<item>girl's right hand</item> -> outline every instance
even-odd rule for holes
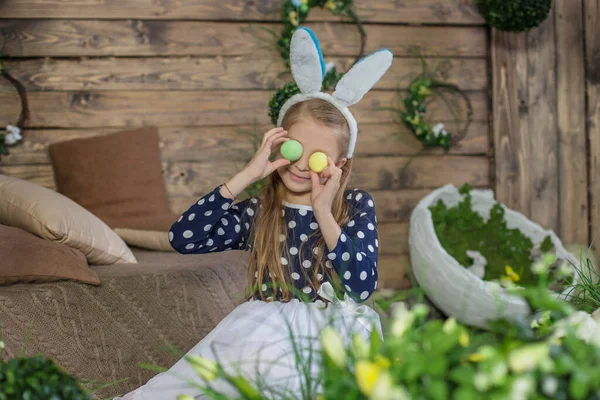
[[[254,182],[262,179],[269,175],[277,169],[291,163],[289,160],[282,158],[272,162],[268,159],[277,146],[290,139],[285,136],[289,133],[280,127],[269,130],[264,135],[261,146],[252,159],[244,169],[244,173],[248,175],[252,180]]]

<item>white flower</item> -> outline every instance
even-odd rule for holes
[[[0,350],[4,349],[5,346],[3,341],[1,339],[0,341]]]
[[[339,367],[343,367],[346,363],[346,354],[343,341],[339,333],[330,327],[326,327],[321,333],[321,341],[323,349],[329,358]]]
[[[478,391],[483,392],[487,391],[489,388],[491,383],[488,377],[484,374],[480,372],[481,373],[476,373],[473,378],[473,383],[475,387]]]
[[[515,380],[513,384],[512,391],[510,397],[511,400],[527,400],[530,394],[534,391],[535,387],[535,383],[530,376],[524,376]]]
[[[377,381],[376,385],[372,393],[369,398],[369,400],[409,400],[410,398],[409,394],[401,387],[394,386],[392,378],[390,374],[386,371],[383,371]]]
[[[437,137],[441,134],[443,136],[447,136],[447,132],[444,128],[444,124],[442,123],[437,123],[432,129],[432,131],[435,137]]]
[[[5,144],[8,145],[13,145],[22,140],[21,132],[19,127],[12,125],[7,125],[6,130],[7,134],[5,136]]]
[[[448,334],[452,333],[456,329],[457,325],[456,319],[454,317],[450,317],[444,322],[443,327],[443,332]]]
[[[188,361],[191,365],[197,375],[209,382],[215,380],[217,376],[218,372],[218,368],[217,364],[213,361],[209,359],[199,356],[192,355],[186,357]]]
[[[403,336],[406,331],[411,327],[413,323],[415,318],[414,314],[409,311],[405,303],[401,302],[394,305],[392,313],[392,319],[391,332],[393,336],[398,337]]]
[[[555,394],[558,388],[558,381],[555,377],[551,376],[547,376],[543,378],[542,383],[542,390],[544,394],[551,397]]]
[[[553,338],[561,338],[567,335],[567,333],[570,328],[574,329],[576,337],[588,343],[591,343],[600,346],[600,327],[592,316],[582,311],[578,311],[557,322],[554,326],[554,331],[552,335]]]
[[[548,343],[537,343],[535,344],[525,345],[510,352],[508,359],[508,363],[512,371],[516,373],[519,373],[531,371],[537,368],[545,360],[549,357],[550,347]]]
[[[359,360],[368,358],[370,350],[370,346],[360,334],[356,333],[353,336],[352,342],[350,347],[351,351],[355,358]]]

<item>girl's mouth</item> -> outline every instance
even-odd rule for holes
[[[295,174],[289,170],[288,171],[292,179],[293,180],[299,182],[304,182],[310,179],[308,178],[304,178]]]

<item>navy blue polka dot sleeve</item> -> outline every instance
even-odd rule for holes
[[[342,232],[334,249],[328,249],[327,258],[335,269],[350,296],[357,301],[364,301],[375,291],[377,284],[378,238],[374,202],[372,198],[366,191],[358,190],[352,190],[346,197],[351,206],[351,214],[349,222],[342,228]]]
[[[169,238],[171,245],[177,252],[185,254],[197,253],[205,253],[237,249],[247,249],[248,236],[252,226],[258,203],[256,199],[249,199],[232,206],[233,200],[224,197],[219,193],[219,186],[195,203],[172,225],[169,234]]]

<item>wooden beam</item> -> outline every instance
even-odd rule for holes
[[[408,256],[404,255],[396,255],[392,256],[380,256],[378,264],[378,289],[407,289],[411,287],[411,283],[408,274],[410,271],[410,260]]]
[[[162,57],[140,58],[64,59],[35,59],[3,62],[3,66],[17,79],[23,84],[28,92],[37,91],[122,90],[197,90],[250,89],[272,89],[292,81],[291,75],[286,73],[285,65],[276,58],[255,57],[248,55],[236,57]],[[457,85],[467,91],[487,90],[488,85],[485,59],[466,59],[462,58],[446,59],[435,58],[427,60],[430,67],[437,67],[444,80]],[[412,80],[421,72],[422,67],[420,58],[406,58],[393,63],[391,68],[376,85],[376,89],[406,89]],[[332,58],[338,71],[347,71],[354,61],[354,57]],[[0,91],[14,91],[14,87],[5,80],[0,80]]]
[[[0,20],[0,43],[6,42],[3,52],[7,57],[60,56],[80,57],[85,56],[192,56],[247,56],[264,57],[279,63],[281,58],[276,52],[270,30],[280,30],[282,25],[275,24],[184,21],[100,20]],[[435,56],[485,57],[487,53],[486,31],[484,27],[413,26],[391,25],[366,25],[365,29],[367,34],[366,53],[387,47],[397,56],[414,56],[416,50],[420,48],[422,55]],[[359,33],[355,27],[349,24],[329,23],[307,23],[319,37],[323,52],[326,58],[341,56],[356,56],[360,47]]]
[[[560,221],[558,203],[559,196],[558,179],[558,142],[556,68],[556,53],[554,7],[548,17],[538,28],[533,29],[527,33],[528,68],[528,138],[532,152],[526,155],[528,160],[527,171],[529,175],[528,181],[533,191],[530,218],[545,228],[560,232],[559,225]]]
[[[486,157],[468,156],[424,156],[422,157],[383,157],[355,158],[352,185],[366,190],[375,189],[409,189],[434,188],[449,183],[459,186],[465,183],[469,183],[475,186],[488,186],[489,163]],[[200,158],[198,162],[187,162],[165,163],[163,169],[168,192],[174,196],[198,196],[222,183],[226,179],[236,174],[243,165],[229,160],[219,160],[207,154],[204,159]],[[52,189],[55,188],[53,171],[50,165],[1,166],[0,173],[32,181]]]
[[[252,134],[259,137],[270,128],[269,124],[245,129],[230,126],[166,128],[160,128],[160,144],[163,161],[194,161],[202,154],[210,154],[219,159],[226,158],[233,161],[242,162],[248,161],[253,154]],[[424,149],[421,143],[402,123],[388,123],[386,124],[361,124],[356,153],[358,157],[376,155],[395,155],[402,156],[423,154],[444,154],[443,149]],[[0,165],[49,164],[48,147],[52,143],[119,132],[122,128],[101,128],[97,129],[27,129],[25,141],[10,150],[10,155],[1,157]],[[489,149],[488,123],[477,121],[472,123],[464,139],[451,148],[448,153],[456,155],[486,155]],[[457,124],[451,122],[446,124],[451,133],[456,130]]]
[[[563,242],[580,244],[585,246],[589,245],[588,228],[588,193],[587,148],[585,124],[585,83],[584,60],[584,34],[582,1],[556,0],[555,5],[557,74],[557,101],[559,144],[558,149],[559,207],[560,237]]]
[[[527,158],[534,152],[528,139],[527,56],[525,35],[505,32],[493,29],[492,34],[493,94],[493,138],[495,169],[495,190],[497,199],[508,207],[528,215],[531,213],[532,194],[527,170],[528,166]]]
[[[31,92],[28,96],[31,115],[28,126],[33,128],[52,127],[73,128],[96,127],[105,128],[147,125],[166,126],[180,126],[237,125],[250,128],[253,124],[271,124],[267,115],[268,103],[272,93],[268,91],[92,91],[89,92]],[[356,119],[362,123],[391,122],[399,120],[397,114],[387,109],[400,107],[399,94],[395,91],[371,91],[352,109]],[[15,122],[20,110],[20,103],[15,92],[0,92],[0,121]],[[474,111],[474,119],[480,121],[486,120],[488,113],[487,93],[483,92],[469,92]],[[454,117],[443,101],[438,98],[428,107],[427,117],[434,121],[453,121]]]
[[[0,14],[5,18],[63,18],[90,19],[94,18],[111,19],[133,18],[142,19],[236,20],[281,21],[280,1],[214,0],[189,0],[183,1],[169,0],[158,2],[150,0],[107,0],[100,2],[92,0],[85,0],[74,2],[66,2],[58,0],[47,0],[43,2],[28,2],[17,0],[4,0],[0,5]],[[394,0],[379,0],[375,2],[358,1],[352,6],[363,22],[468,24],[484,25],[484,21],[479,15],[471,0],[405,0],[401,2]],[[310,21],[336,21],[341,19],[327,10],[313,9],[310,16]]]
[[[596,257],[600,260],[600,226],[600,0],[586,0],[584,6],[586,57],[585,61],[586,65],[587,120],[587,135],[589,143],[589,155],[590,205],[591,235],[590,240],[594,242],[594,246],[596,250]]]

